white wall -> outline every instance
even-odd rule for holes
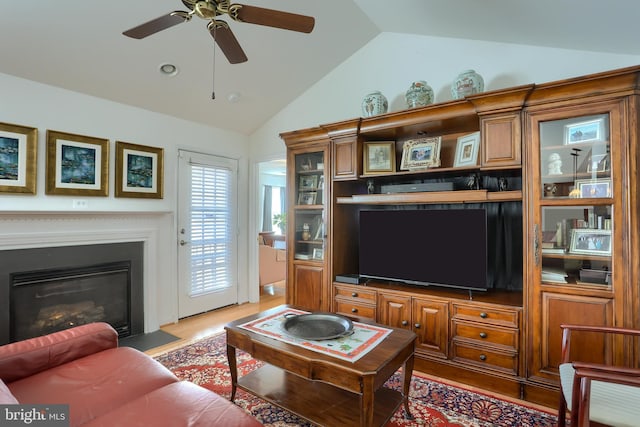
[[[251,136],[252,161],[264,153],[285,153],[285,147],[279,137],[279,133],[345,120],[361,116],[361,102],[364,96],[374,90],[380,90],[389,100],[389,111],[405,110],[404,94],[414,80],[425,80],[433,88],[436,102],[451,100],[450,89],[451,83],[460,72],[469,69],[474,69],[485,78],[485,90],[494,90],[519,85],[546,82],[640,64],[640,56],[609,54],[536,47],[501,43],[389,33],[382,33],[353,55],[275,116]]]
[[[157,319],[151,319],[151,327],[177,321],[177,252],[175,224],[177,191],[176,182],[177,150],[180,148],[239,159],[239,263],[240,301],[246,301],[248,297],[247,251],[248,193],[248,138],[242,135],[61,89],[6,75],[0,73],[0,121],[39,128],[37,195],[0,195],[0,249],[4,249],[2,245],[2,238],[16,233],[16,227],[29,231],[29,220],[37,221],[36,229],[43,227],[43,214],[51,216],[50,227],[55,227],[62,217],[75,224],[69,231],[80,230],[84,233],[111,227],[122,227],[119,212],[131,212],[134,217],[149,217],[144,226],[154,228],[152,241],[163,246],[151,251],[155,258],[150,260],[151,276],[157,283],[150,283],[156,296],[152,310],[157,312]],[[45,154],[47,129],[109,139],[110,143],[109,197],[81,197],[88,202],[88,210],[72,210],[72,200],[80,197],[45,195]],[[119,198],[114,198],[115,140],[164,148],[164,198],[160,200]],[[100,212],[101,221],[96,221],[92,212]],[[113,215],[112,221],[104,217],[104,213]],[[17,245],[10,239],[12,247]]]

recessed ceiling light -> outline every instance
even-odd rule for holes
[[[227,98],[230,103],[236,103],[240,100],[241,96],[241,94],[237,92],[233,92],[229,94]]]
[[[174,76],[178,74],[178,67],[173,64],[168,63],[164,63],[159,66],[159,70],[161,74],[169,76]]]

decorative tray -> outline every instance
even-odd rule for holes
[[[314,313],[297,315],[292,313],[285,316],[286,318],[282,323],[281,327],[284,333],[295,338],[309,340],[326,340],[338,338],[353,334],[353,322],[344,316],[328,313]]]

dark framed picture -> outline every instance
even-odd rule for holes
[[[299,190],[302,191],[306,191],[313,190],[317,189],[318,183],[318,175],[301,175],[299,179]]]
[[[577,123],[572,123],[565,126],[564,139],[564,144],[569,144],[591,142],[603,141],[605,129],[604,128],[604,118],[601,118]]]
[[[17,193],[36,194],[37,154],[37,136],[38,132],[36,128],[6,123],[0,123],[0,193]]]
[[[597,229],[573,229],[572,232],[570,248],[569,252],[574,254],[597,255],[610,256],[612,252],[611,230]]]
[[[479,147],[480,143],[480,132],[474,132],[474,133],[467,135],[458,138],[457,143],[454,163],[454,167],[473,166],[477,165]]]
[[[65,195],[100,196],[108,196],[109,153],[109,141],[106,139],[47,130],[46,179],[46,194]]]
[[[405,170],[422,169],[440,166],[440,159],[441,137],[433,137],[406,141],[403,145],[403,154],[401,164],[401,169]]]
[[[115,197],[143,198],[154,198],[159,199],[163,198],[163,149],[124,142],[120,141],[116,141],[116,158]]]
[[[377,141],[375,142],[365,142],[363,152],[363,172],[365,175],[372,174],[377,174],[394,173],[396,168],[395,163],[395,141]]]
[[[313,191],[308,191],[310,192],[300,192],[299,194],[298,201],[298,205],[312,205],[316,204],[316,202],[317,192]]]
[[[611,179],[589,179],[585,180],[576,180],[575,184],[581,198],[606,198],[612,196],[612,183]]]

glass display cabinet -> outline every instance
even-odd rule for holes
[[[296,191],[294,223],[295,235],[294,258],[298,260],[307,260],[323,262],[324,258],[325,235],[324,216],[325,195],[324,152],[309,152],[295,155],[295,169],[296,173],[295,186]]]
[[[540,144],[539,150],[540,160],[540,222],[539,245],[536,264],[541,264],[540,278],[543,283],[552,283],[587,286],[610,286],[612,268],[613,190],[609,114],[596,114],[541,122],[539,126]]]

